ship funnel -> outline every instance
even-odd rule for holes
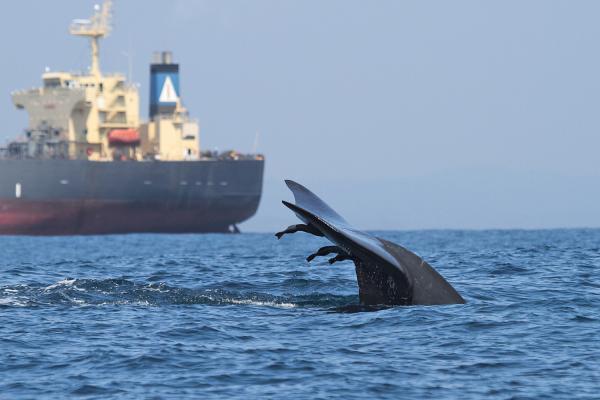
[[[165,115],[172,115],[176,110],[180,95],[179,82],[179,65],[173,62],[172,52],[168,51],[154,53],[153,61],[150,67],[150,104],[149,115],[150,119],[155,119],[156,116]]]
[[[153,64],[171,64],[173,56],[171,51],[162,51],[160,52],[154,52],[153,57]]]

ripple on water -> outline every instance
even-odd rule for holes
[[[597,393],[600,317],[600,230],[561,230],[557,231],[458,231],[382,232],[385,237],[414,249],[427,259],[465,296],[468,305],[435,307],[360,307],[353,265],[309,266],[303,259],[322,243],[318,239],[299,235],[292,241],[275,241],[271,235],[140,235],[50,238],[0,237],[0,246],[9,250],[1,263],[3,278],[0,287],[0,398],[33,398],[73,396],[95,398],[279,398],[283,397],[320,398],[595,398]]]

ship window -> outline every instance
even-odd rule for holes
[[[50,78],[52,79],[48,79],[44,80],[44,86],[47,88],[59,87],[61,86],[61,82],[60,79],[54,78]]]
[[[115,116],[111,121],[111,122],[122,123],[126,123],[126,114],[123,112],[118,112]]]

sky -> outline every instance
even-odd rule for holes
[[[101,43],[101,70],[127,73],[130,53],[133,80],[140,83],[141,114],[147,117],[148,65],[155,50],[172,50],[181,67],[181,90],[184,104],[201,124],[201,146],[205,149],[252,151],[258,137],[258,151],[266,155],[263,197],[257,215],[240,227],[245,231],[274,231],[297,221],[279,200],[292,198],[282,180],[293,179],[312,189],[356,227],[367,229],[475,229],[600,227],[600,23],[600,2],[536,0],[468,1],[245,0],[114,0],[113,33]],[[24,112],[13,109],[10,91],[37,86],[45,66],[53,70],[85,70],[89,64],[89,44],[83,39],[67,35],[70,20],[91,16],[93,0],[21,0],[8,2],[0,16],[0,44],[2,72],[0,80],[1,143],[22,132],[28,122]]]

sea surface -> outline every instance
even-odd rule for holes
[[[359,308],[354,267],[349,261],[330,266],[324,258],[309,264],[304,258],[326,242],[301,232],[278,241],[270,234],[212,235],[140,235],[57,237],[0,237],[0,399],[87,398],[119,398],[130,399],[191,398],[262,399],[266,398],[349,399],[379,398],[400,399],[533,399],[600,398],[600,230],[499,231],[427,231],[377,232],[379,236],[406,246],[428,260],[467,299],[467,305],[394,307],[373,312]]]

